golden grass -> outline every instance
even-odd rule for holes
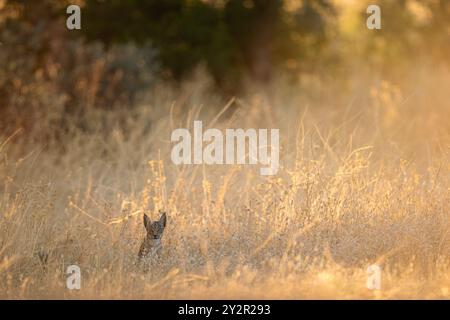
[[[352,88],[338,98],[307,98],[302,94],[278,86],[270,98],[256,94],[237,100],[213,125],[219,128],[280,128],[281,149],[279,174],[273,177],[261,177],[256,166],[174,166],[170,160],[170,132],[176,127],[191,127],[195,118],[210,124],[217,114],[218,101],[201,94],[195,85],[188,86],[184,96],[158,89],[150,103],[129,112],[86,111],[88,130],[73,129],[61,148],[52,140],[40,145],[29,142],[30,132],[18,131],[15,136],[1,136],[0,144],[0,298],[24,298],[276,298],[383,298],[450,298],[450,110],[448,102],[449,73],[413,79],[415,85],[401,89],[388,82],[367,86],[367,90]],[[156,219],[159,208],[168,211],[168,223],[163,240],[164,252],[161,262],[146,274],[135,265],[137,252],[144,233],[141,213],[146,212]],[[374,262],[382,266],[382,290],[366,289],[366,268]],[[81,290],[67,290],[65,270],[69,264],[78,264],[82,271]],[[49,256],[46,264],[38,257],[43,254]]]

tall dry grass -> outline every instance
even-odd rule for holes
[[[322,84],[317,96],[285,85],[274,86],[271,95],[257,93],[233,100],[219,119],[217,111],[226,104],[202,91],[203,83],[191,83],[179,92],[160,86],[148,95],[148,103],[129,111],[86,110],[83,129],[72,128],[57,141],[50,139],[39,145],[32,138],[34,132],[19,130],[0,138],[0,298],[352,298],[450,298],[450,108],[448,102],[450,76],[448,69],[419,72],[400,83],[364,81],[358,76],[344,87],[341,82],[332,88]],[[257,166],[174,166],[170,159],[170,130],[180,127],[192,128],[194,118],[218,128],[279,128],[281,141],[280,172],[274,177],[261,177]],[[145,274],[135,263],[140,242],[144,235],[141,215],[146,212],[155,219],[160,209],[168,211],[168,223],[163,240],[164,252],[160,263]],[[382,290],[366,289],[366,267],[376,263],[382,267]],[[80,266],[82,273],[81,290],[67,290],[65,270],[71,263]],[[50,104],[46,112],[47,120],[59,116]]]

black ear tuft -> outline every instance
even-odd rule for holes
[[[143,220],[144,225],[147,231],[149,231],[151,227],[151,221],[149,217],[144,213]]]
[[[162,225],[164,227],[166,226],[167,216],[166,218],[166,213],[164,212],[163,211],[159,221]]]

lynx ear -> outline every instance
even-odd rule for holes
[[[144,225],[147,231],[149,231],[151,228],[151,221],[149,217],[144,213],[143,220]]]
[[[166,214],[164,211],[161,216],[159,221],[162,226],[164,227],[166,226],[166,222],[167,218],[166,219]]]

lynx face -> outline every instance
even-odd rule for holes
[[[139,251],[138,255],[140,259],[144,257],[150,256],[157,255],[161,248],[161,238],[166,225],[166,220],[167,220],[165,211],[163,212],[159,220],[154,222],[151,221],[149,217],[145,213],[143,220],[145,228],[146,228],[147,234],[142,243]]]
[[[166,214],[164,211],[161,216],[159,221],[152,222],[149,217],[145,214],[144,215],[144,225],[147,231],[147,238],[156,240],[161,238],[166,225]]]

